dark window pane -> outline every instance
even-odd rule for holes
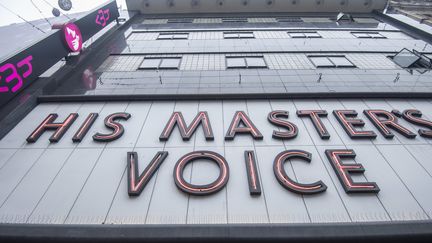
[[[415,63],[421,58],[410,51],[406,49],[405,49],[403,50],[393,57],[393,61],[400,66],[404,68],[407,68],[411,66]]]

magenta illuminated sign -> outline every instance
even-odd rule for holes
[[[106,25],[110,18],[110,14],[109,9],[99,9],[96,18],[95,23],[102,26],[103,28]]]
[[[33,67],[31,63],[33,57],[30,55],[25,58],[15,64],[16,63],[6,63],[0,67],[0,81],[4,80],[5,83],[10,83],[15,81],[15,84],[10,88],[7,86],[0,83],[0,93],[3,93],[11,91],[14,93],[20,90],[23,85],[23,79],[31,75],[33,71]]]
[[[78,26],[73,23],[68,23],[64,25],[63,29],[64,35],[64,39],[69,50],[73,52],[78,52],[81,50],[82,46],[82,41],[83,39],[80,31],[78,27]]]

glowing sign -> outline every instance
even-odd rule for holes
[[[0,69],[0,82],[5,76],[5,82],[8,83],[12,82],[12,81],[16,80],[16,82],[12,88],[11,89],[7,86],[3,85],[0,83],[0,93],[10,92],[9,91],[10,89],[13,93],[17,92],[23,85],[23,78],[26,78],[31,75],[33,71],[33,67],[31,63],[33,57],[30,55],[18,62],[16,65],[12,63],[7,63],[1,66]],[[19,72],[18,68],[24,67],[25,65],[26,69],[23,73]]]
[[[104,9],[106,10],[100,9],[97,14],[96,18],[95,23],[102,26],[103,28],[106,25],[110,18],[110,14],[109,9]]]
[[[64,25],[63,29],[65,41],[70,51],[74,52],[78,52],[80,51],[82,47],[82,43],[83,39],[80,31],[77,25],[76,25],[72,23],[69,23]]]
[[[197,196],[204,196],[216,193],[225,187],[230,177],[229,164],[234,162],[225,160],[225,156],[212,151],[203,150],[187,153],[178,160],[173,170],[174,181],[178,189],[185,193]],[[397,117],[401,117],[408,122],[427,128],[418,131],[423,137],[430,138],[432,133],[432,121],[421,118],[422,114],[420,110],[409,109],[402,112],[396,111],[374,110],[363,110],[366,115],[386,139],[393,139],[394,135],[391,130],[399,133],[413,140],[417,135],[400,124]],[[304,195],[325,193],[327,185],[318,178],[309,183],[299,182],[286,171],[285,163],[290,163],[294,160],[300,160],[307,163],[312,163],[312,153],[303,150],[293,149],[287,149],[277,154],[273,161],[273,171],[276,179],[282,187],[294,193]],[[325,149],[325,154],[346,193],[377,193],[381,190],[375,182],[355,182],[350,174],[362,174],[366,170],[361,163],[343,162],[344,159],[355,159],[356,155],[355,151],[349,148],[337,149]],[[189,141],[201,126],[206,141],[212,141],[216,137],[213,132],[209,115],[207,111],[199,111],[192,121],[187,122],[184,118],[182,112],[174,111],[165,126],[158,141],[168,141],[174,132],[179,132],[183,141]],[[128,184],[128,196],[139,196],[149,181],[169,155],[169,151],[159,151],[140,174],[138,166],[138,152],[127,152]],[[54,143],[59,141],[78,117],[78,113],[72,113],[63,121],[55,121],[58,115],[53,113],[49,115],[30,135],[27,139],[27,143],[35,143],[47,130],[54,131],[49,142]],[[197,160],[208,160],[216,163],[219,168],[219,176],[212,183],[204,185],[193,184],[185,179],[183,172],[188,164]],[[245,111],[236,111],[226,132],[225,140],[233,140],[242,135],[249,136],[255,140],[262,140],[264,136]],[[357,117],[358,113],[354,110],[334,110],[333,114],[349,136],[353,139],[375,139],[378,135],[371,131],[356,130],[356,128],[365,126],[365,122]],[[108,115],[103,122],[111,132],[107,134],[97,133],[92,136],[94,142],[110,142],[118,139],[124,134],[125,128],[119,120],[127,121],[133,116],[125,112],[119,112]],[[288,121],[288,111],[280,110],[268,112],[267,121],[277,127],[284,127],[285,131],[273,130],[273,138],[288,140],[295,138],[299,131],[296,125]],[[244,159],[250,196],[260,196],[262,190],[255,153],[253,150],[244,150]],[[323,140],[329,140],[330,134],[322,121],[329,113],[325,110],[297,110],[296,116],[310,118],[318,134]],[[72,138],[73,142],[81,142],[88,132],[98,117],[98,113],[90,113]]]

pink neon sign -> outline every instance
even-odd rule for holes
[[[31,62],[34,56],[30,55],[18,62],[16,65],[12,63],[7,63],[0,67],[0,81],[2,80],[3,76],[3,75],[7,73],[7,70],[10,70],[8,75],[5,78],[5,82],[8,83],[13,82],[11,81],[16,80],[16,84],[10,89],[13,93],[17,92],[23,85],[23,78],[26,78],[32,74],[33,70],[33,68]],[[0,93],[4,93],[9,92],[9,88],[8,86],[4,86],[0,84]],[[21,73],[20,73],[18,69],[25,66],[26,66],[27,70],[25,72]]]
[[[72,23],[68,23],[64,25],[63,29],[65,41],[69,49],[73,52],[78,52],[81,50],[82,46],[82,36],[78,26]]]
[[[102,27],[106,27],[105,26],[108,21],[110,17],[109,9],[104,9],[106,10],[101,9],[97,11],[99,12],[98,13],[96,17],[95,23],[102,26]]]

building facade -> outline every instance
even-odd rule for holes
[[[431,12],[432,8],[432,1],[426,0],[423,1],[391,1],[390,4],[389,9],[392,13],[393,12],[408,16],[409,17],[422,23],[432,26],[432,16],[430,12]]]
[[[111,24],[106,33],[81,53],[69,56],[58,70],[39,78],[3,105],[2,136],[0,143],[0,234],[4,239],[63,240],[77,238],[84,240],[204,240],[296,240],[301,241],[367,239],[390,241],[396,238],[427,241],[432,234],[432,197],[429,191],[432,184],[432,91],[431,32],[414,27],[382,13],[388,1],[254,1],[182,1],[126,0],[130,13],[125,22]],[[96,20],[96,25],[104,25],[105,18]]]

